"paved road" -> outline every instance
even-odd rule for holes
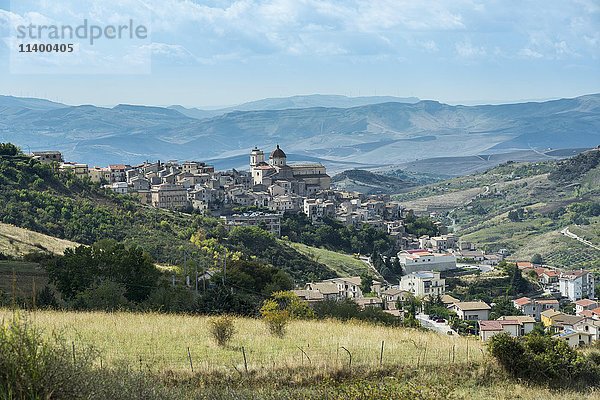
[[[459,335],[446,323],[440,323],[430,320],[428,315],[422,314],[417,314],[416,318],[420,321],[421,325],[426,328],[437,332],[444,335],[448,335],[451,331],[453,335]]]
[[[561,233],[562,234],[573,239],[577,240],[582,243],[588,246],[600,251],[600,247],[595,245],[589,241],[585,239],[580,237],[573,233],[569,231],[568,226],[560,231]]]

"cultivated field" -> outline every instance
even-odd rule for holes
[[[237,333],[229,346],[220,349],[211,339],[208,330],[209,317],[164,314],[38,311],[25,314],[29,321],[44,329],[46,335],[57,332],[72,344],[75,358],[84,345],[92,345],[100,351],[99,367],[106,369],[112,366],[154,374],[165,382],[173,391],[182,390],[179,398],[218,399],[407,399],[519,399],[574,400],[599,398],[597,392],[556,391],[524,385],[509,379],[485,353],[484,346],[475,338],[454,337],[409,329],[380,327],[372,325],[331,321],[300,321],[291,323],[284,339],[271,337],[262,320],[235,317]],[[12,318],[12,310],[0,310],[0,319]],[[382,340],[384,344],[383,358],[380,358]]]

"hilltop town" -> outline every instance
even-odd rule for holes
[[[288,163],[286,154],[278,144],[267,159],[263,150],[256,147],[250,151],[248,171],[216,171],[214,167],[200,161],[184,161],[148,162],[134,166],[122,164],[96,167],[64,160],[59,152],[33,152],[32,158],[56,167],[60,172],[72,174],[120,195],[129,195],[145,206],[186,214],[197,213],[220,217],[224,227],[255,226],[266,230],[276,237],[282,237],[282,219],[291,214],[303,214],[311,224],[318,226],[329,219],[350,227],[369,226],[386,234],[393,244],[394,254],[354,254],[355,258],[366,264],[369,274],[306,282],[292,291],[310,306],[329,300],[355,302],[360,309],[376,308],[408,324],[412,323],[448,335],[477,334],[483,342],[501,332],[518,338],[539,328],[574,347],[591,344],[600,338],[600,305],[596,298],[594,274],[583,268],[567,270],[529,261],[508,262],[509,251],[505,249],[489,252],[478,249],[477,244],[464,240],[452,233],[434,213],[419,214],[430,222],[430,230],[427,235],[407,231],[407,222],[415,220],[415,212],[387,195],[370,195],[333,189],[325,167],[318,163]],[[511,288],[511,297],[497,297],[486,302],[471,295],[463,296],[457,282],[464,278],[488,282],[507,275],[513,280],[525,282],[522,288]],[[382,273],[384,268],[396,269],[396,274]],[[209,270],[202,279],[210,279],[213,274]]]

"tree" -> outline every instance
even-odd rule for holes
[[[130,304],[125,296],[126,290],[123,284],[117,283],[109,280],[105,280],[88,288],[82,292],[78,293],[74,300],[75,308],[109,311],[113,311],[125,308]]]
[[[80,293],[96,285],[96,290],[103,281],[109,281],[121,285],[125,288],[124,296],[128,301],[139,302],[144,301],[157,285],[159,273],[149,255],[136,245],[128,248],[114,240],[102,240],[91,246],[79,246],[74,249],[66,249],[64,256],[54,258],[45,263],[50,280],[67,299],[73,299]]]
[[[532,264],[540,264],[540,266],[543,262],[543,259],[541,255],[542,254],[537,253],[532,256],[531,261]]]
[[[371,274],[367,272],[364,272],[361,276],[361,290],[363,294],[366,294],[371,292],[371,288],[373,280],[373,278]]]
[[[516,316],[523,315],[521,311],[516,308],[513,303],[508,297],[497,298],[491,308],[490,315],[490,320],[495,320],[503,316]]]

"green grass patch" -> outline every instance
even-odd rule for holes
[[[344,277],[361,275],[370,271],[367,264],[351,255],[348,255],[328,250],[305,245],[300,243],[288,242],[284,242],[299,252],[305,255],[314,261],[321,263],[325,265],[340,276]]]

